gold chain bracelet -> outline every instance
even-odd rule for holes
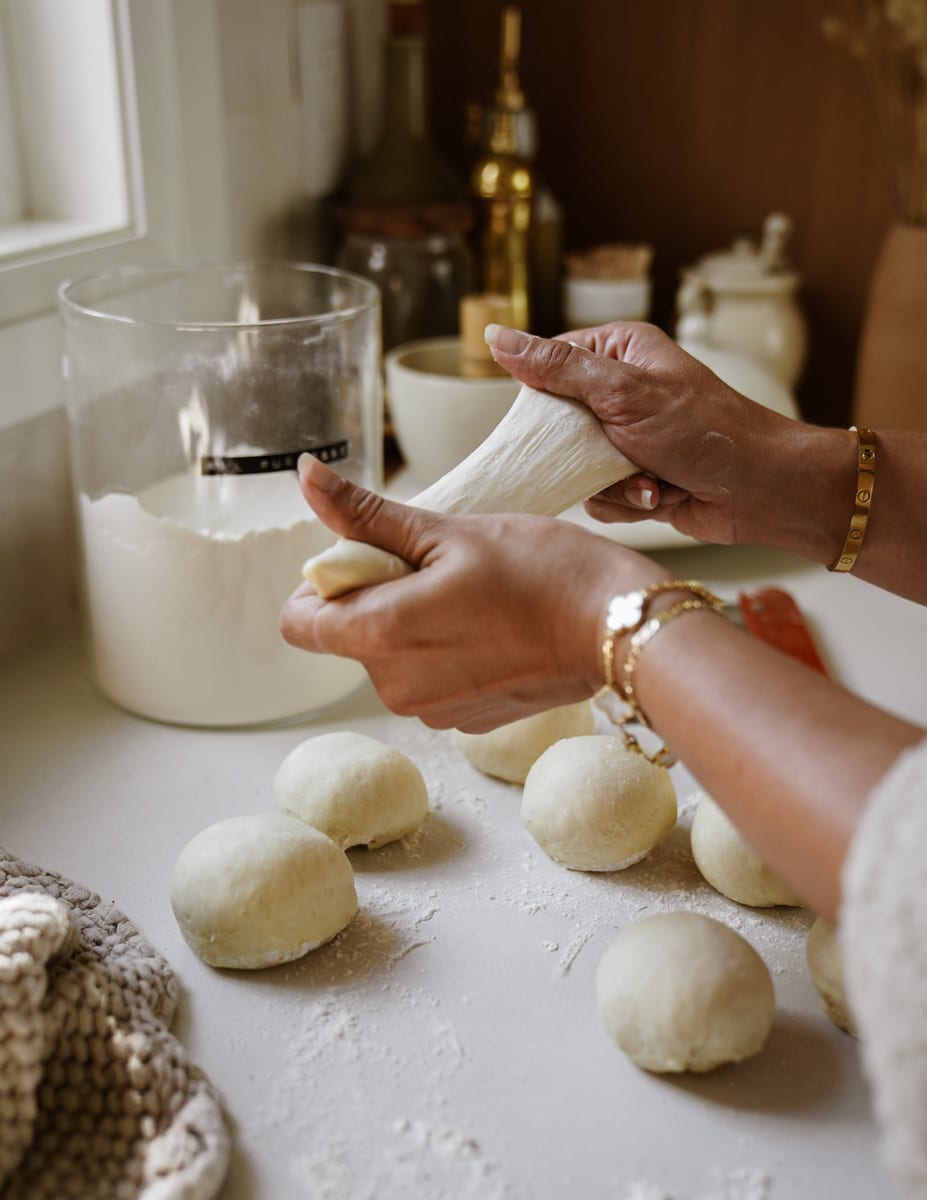
[[[642,649],[666,623],[683,613],[700,609],[723,612],[724,602],[696,581],[671,580],[614,599],[610,604],[602,648],[605,684],[594,697],[596,704],[609,720],[619,728],[626,746],[656,765],[671,767],[676,760],[672,751],[665,745],[653,754],[648,754],[627,727],[629,723],[650,727],[637,701],[634,686],[634,675]],[[647,601],[655,595],[672,590],[691,592],[690,598],[676,602],[646,621],[644,610]],[[615,669],[614,644],[617,636],[628,632],[632,634],[619,682]],[[616,702],[621,704],[621,709],[615,709]]]
[[[876,459],[875,435],[868,429],[851,426],[851,430],[858,435],[858,463],[854,507],[843,550],[836,560],[828,569],[833,572],[843,573],[853,571],[866,533],[874,490]]]
[[[643,589],[614,597],[609,604],[606,619],[606,625],[602,649],[605,684],[606,688],[617,690],[618,679],[615,669],[614,646],[616,637],[637,631],[644,622],[646,605],[654,596],[670,591],[687,591],[715,606],[722,604],[708,589],[696,581],[674,579],[653,584]]]

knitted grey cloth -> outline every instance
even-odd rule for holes
[[[8,1200],[210,1200],[219,1191],[227,1166],[229,1143],[216,1093],[167,1028],[176,1007],[179,990],[171,969],[124,915],[84,888],[57,875],[20,862],[0,849],[0,1196]]]
[[[926,742],[903,754],[874,791],[857,829],[843,874],[843,902],[840,918],[840,938],[848,999],[861,1041],[864,1065],[872,1088],[885,1159],[909,1197],[927,1198],[927,905],[927,746]]]

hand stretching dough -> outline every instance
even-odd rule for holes
[[[512,783],[523,784],[533,763],[552,745],[565,738],[592,734],[594,730],[594,717],[588,700],[577,704],[558,707],[510,723],[486,733],[471,734],[453,730],[453,740],[472,765],[485,774]]]
[[[282,810],[327,834],[342,850],[359,844],[374,849],[398,839],[419,826],[428,812],[427,788],[419,769],[405,754],[375,739],[355,732],[337,732],[309,738],[294,748],[279,767],[274,784],[276,800]]]
[[[327,836],[293,818],[273,813],[227,818],[201,831],[186,845],[177,860],[171,879],[171,905],[184,938],[197,955],[212,966],[242,969],[262,968],[293,960],[326,943],[348,924],[358,910],[353,873],[345,854]]]
[[[611,944],[599,964],[596,985],[600,1019],[611,1038],[637,1065],[653,1072],[707,1072],[722,1064],[742,1060],[760,1051],[771,1028],[775,1003],[773,987],[767,967],[751,945],[727,926],[700,914],[681,912],[656,915],[624,929]]]
[[[528,830],[549,856],[572,870],[617,871],[640,861],[673,827],[677,817],[676,792],[668,772],[625,746],[621,738],[611,735],[590,735],[560,740],[543,753],[529,771],[523,790],[522,817]]]
[[[691,827],[691,845],[695,862],[705,879],[720,893],[741,904],[758,907],[779,906],[801,906],[802,902],[749,844],[719,806],[706,794],[702,794]]]
[[[582,403],[524,386],[497,427],[464,461],[409,502],[412,506],[444,513],[485,513],[500,512],[554,516],[638,470],[611,442],[597,417]],[[329,549],[305,562],[302,573],[324,599],[332,598],[350,590],[392,580],[413,570],[397,555],[344,538]]]

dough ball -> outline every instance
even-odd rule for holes
[[[600,1019],[611,1038],[639,1066],[654,1072],[707,1072],[725,1063],[740,1061],[760,1051],[772,1026],[775,1003],[773,987],[767,967],[752,946],[730,928],[706,916],[685,912],[656,915],[626,928],[614,939],[600,962],[597,974],[597,996]]]
[[[327,834],[342,849],[363,844],[372,850],[407,835],[423,821],[428,811],[427,787],[419,769],[401,752],[373,738],[353,732],[336,732],[307,739],[290,752],[279,768],[275,781],[275,797],[281,809]]]
[[[802,902],[748,843],[720,807],[707,795],[703,794],[694,815],[691,831],[691,847],[696,864],[704,877],[715,889],[732,900],[748,906],[763,907],[782,905],[801,906]]]
[[[523,786],[522,815],[525,826],[550,857],[573,870],[612,871],[623,869],[641,860],[672,828],[677,817],[676,792],[668,772],[627,747],[620,737],[600,734],[563,739],[546,750],[532,767]]]
[[[212,966],[245,969],[266,967],[296,959],[330,940],[349,923],[358,909],[353,872],[344,852],[322,833],[293,818],[275,813],[228,818],[204,829],[185,846],[176,863],[171,880],[171,905],[184,938],[197,955]]]
[[[544,751],[561,739],[592,734],[594,730],[594,718],[589,701],[556,708],[527,717],[483,734],[470,734],[454,730],[454,741],[472,765],[485,774],[512,783],[523,784],[531,767]]]
[[[818,918],[809,931],[806,947],[806,956],[812,979],[821,999],[824,1010],[833,1023],[853,1036],[857,1036],[855,1025],[847,1004],[840,947],[834,928],[824,918]]]

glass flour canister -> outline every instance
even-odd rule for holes
[[[300,564],[335,540],[313,515],[300,493],[295,467],[299,454],[308,450],[364,486],[379,488],[382,482],[382,414],[379,294],[371,282],[339,270],[301,264],[128,269],[64,284],[58,293],[65,326],[65,369],[72,471],[83,553],[83,607],[95,678],[104,694],[125,710],[160,721],[203,727],[240,727],[294,721],[324,712],[350,695],[366,679],[362,666],[350,660],[306,653],[285,644],[278,627],[279,610],[300,579]]]

